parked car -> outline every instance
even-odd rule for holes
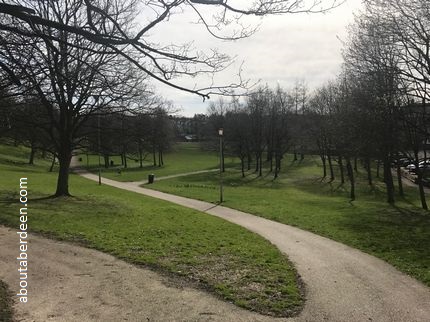
[[[419,163],[419,168],[430,168],[430,159],[426,159],[428,160],[424,160],[420,162]]]
[[[407,157],[403,157],[397,160],[394,160],[393,163],[394,166],[398,164],[397,163],[402,167],[406,166],[412,163],[414,161]]]
[[[407,165],[406,164],[405,169],[411,172],[415,170],[416,168],[415,164],[413,163],[411,163]]]
[[[426,171],[429,169],[430,169],[430,159],[424,159],[426,160],[421,160],[418,164],[419,169]],[[416,172],[416,166],[413,162],[405,167],[408,171],[412,172]]]

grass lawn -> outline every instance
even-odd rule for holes
[[[164,154],[164,167],[153,166],[152,159],[152,154],[148,155],[142,168],[139,167],[140,163],[135,160],[128,160],[128,168],[124,169],[121,165],[121,159],[118,155],[111,158],[114,162],[115,166],[107,169],[102,168],[102,176],[111,179],[119,181],[137,181],[146,180],[149,174],[155,174],[156,177],[166,176],[175,174],[192,172],[196,171],[214,169],[219,167],[219,157],[217,153],[211,152],[203,152],[198,143],[192,142],[181,142],[174,145],[171,152]],[[87,155],[83,154],[79,156],[82,160],[80,164],[91,171],[98,172],[98,155],[90,155],[87,162]],[[227,167],[237,163],[236,159],[226,158],[225,162]],[[117,173],[119,168],[121,168],[121,173]]]
[[[253,172],[249,172],[245,178],[241,178],[240,172],[235,169],[228,170],[224,176],[224,190],[225,206],[238,209],[270,219],[302,228],[344,243],[384,259],[402,271],[413,276],[430,287],[430,213],[421,210],[416,189],[405,187],[406,197],[402,199],[398,198],[395,206],[388,205],[385,201],[384,185],[380,180],[372,187],[367,186],[364,171],[359,169],[357,189],[357,200],[349,203],[348,182],[341,186],[338,179],[331,183],[321,179],[322,169],[318,158],[309,156],[301,163],[292,163],[289,155],[284,161],[281,177],[274,181],[271,173],[259,178]],[[206,173],[160,181],[146,187],[179,195],[212,202],[218,202],[219,173]]]
[[[10,297],[11,295],[8,289],[6,284],[4,282],[0,281],[0,322],[12,322],[13,320],[12,305],[12,301]]]
[[[218,218],[163,201],[106,186],[99,186],[95,183],[75,175],[71,175],[70,182],[73,198],[48,199],[55,189],[56,174],[45,172],[49,163],[37,159],[36,166],[27,166],[21,151],[0,145],[0,170],[2,174],[0,185],[2,211],[0,215],[0,223],[14,228],[18,226],[18,199],[19,177],[28,176],[29,206],[29,229],[59,239],[75,241],[111,254],[130,262],[145,265],[195,286],[209,290],[222,298],[242,307],[262,313],[277,316],[288,316],[299,311],[303,303],[303,298],[295,270],[287,258],[265,239],[238,226]]]

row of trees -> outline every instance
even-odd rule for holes
[[[233,89],[247,90],[247,81],[240,76],[232,84],[213,84],[214,75],[231,65],[232,59],[218,50],[197,48],[188,43],[164,44],[163,37],[155,38],[158,25],[171,21],[170,16],[181,13],[192,13],[198,22],[211,36],[226,40],[233,40],[251,36],[256,29],[241,21],[240,17],[303,12],[324,12],[337,4],[337,0],[329,1],[328,5],[319,0],[262,0],[240,4],[224,1],[188,0],[160,0],[148,1],[126,0],[69,0],[65,1],[49,0],[0,0],[0,56],[1,90],[5,89],[20,101],[38,102],[49,120],[47,135],[59,161],[59,172],[55,196],[69,195],[69,168],[73,152],[82,140],[82,130],[90,119],[103,113],[130,113],[146,109],[145,97],[142,93],[147,92],[147,80],[151,79],[173,88],[195,94],[205,99],[212,93],[227,94]],[[195,87],[186,87],[177,81],[178,77],[193,78],[207,74],[208,83],[204,84],[201,78]]]
[[[304,142],[305,136],[303,132],[303,113],[307,96],[307,89],[305,83],[298,83],[291,91],[285,91],[279,87],[274,90],[264,87],[258,89],[247,97],[245,104],[241,104],[236,98],[227,104],[223,99],[210,106],[207,122],[207,130],[211,133],[216,133],[219,128],[225,128],[225,146],[223,150],[238,157],[241,161],[242,176],[245,176],[245,170],[250,170],[252,165],[255,165],[255,171],[261,177],[263,170],[263,165],[266,161],[269,163],[270,171],[274,173],[274,178],[278,177],[284,155],[288,151],[292,151],[296,161],[299,151],[303,159],[305,150],[310,148]],[[213,135],[206,135],[209,140],[212,136],[212,142],[216,144]]]
[[[399,158],[406,156],[415,163],[420,196],[423,209],[428,209],[423,186],[423,176],[426,169],[419,167],[420,158],[426,157],[427,145],[430,139],[430,108],[427,87],[430,81],[429,75],[430,69],[430,8],[426,0],[413,1],[395,0],[379,1],[368,0],[362,13],[356,17],[356,21],[350,28],[349,38],[345,45],[343,70],[336,81],[320,88],[309,104],[310,112],[321,120],[317,128],[322,141],[320,151],[326,155],[344,156],[349,170],[351,158],[361,158],[367,170],[369,184],[372,184],[370,165],[372,159],[383,165],[383,176],[389,203],[394,203],[394,192],[395,188],[392,172],[393,163],[397,165],[398,193],[403,194]],[[355,198],[353,171],[347,171],[351,184],[351,198]]]
[[[400,164],[400,159],[406,156],[414,162],[422,208],[428,209],[422,180],[428,169],[419,167],[419,161],[426,157],[430,139],[430,110],[428,86],[430,82],[430,8],[428,1],[380,0],[366,0],[364,10],[350,27],[350,33],[343,52],[344,61],[340,75],[334,80],[317,89],[312,95],[308,95],[304,86],[298,86],[287,92],[279,88],[272,90],[262,87],[250,95],[242,105],[234,100],[228,104],[220,102],[209,109],[209,119],[214,131],[221,126],[226,129],[226,149],[241,159],[243,176],[245,167],[251,168],[251,160],[255,160],[256,172],[262,175],[263,153],[276,179],[280,170],[282,158],[287,151],[293,152],[297,160],[297,152],[319,154],[323,164],[324,177],[329,175],[331,181],[335,179],[334,163],[338,165],[341,184],[350,181],[350,199],[355,200],[355,173],[360,162],[366,170],[369,185],[373,184],[371,165],[376,162],[378,175],[381,167],[389,204],[395,202],[395,188],[393,172],[397,174],[398,194],[403,194]]]
[[[112,113],[105,111],[92,115],[79,130],[77,136],[81,139],[75,145],[76,151],[86,151],[90,154],[101,154],[105,168],[110,166],[110,157],[120,155],[122,160],[121,165],[127,169],[127,159],[139,160],[140,167],[143,167],[143,160],[152,154],[153,165],[163,166],[163,153],[169,149],[173,138],[173,124],[169,114],[171,109],[167,103],[160,101],[142,112],[136,113],[123,112],[119,113]],[[29,164],[33,164],[35,155],[38,152],[45,156],[51,155],[53,160],[51,171],[54,163],[57,158],[57,152],[48,134],[52,125],[49,117],[42,106],[36,102],[17,101],[11,98],[6,101],[0,101],[0,129],[1,137],[11,139],[15,145],[21,144],[30,148]]]
[[[170,149],[173,138],[173,123],[169,115],[169,110],[163,107],[158,107],[149,112],[136,114],[115,114],[111,115],[107,114],[94,117],[87,123],[87,131],[86,135],[82,135],[86,150],[90,152],[99,152],[103,158],[104,167],[108,168],[110,165],[110,157],[116,155],[121,155],[121,164],[124,168],[128,168],[128,158],[138,162],[141,169],[143,166],[143,161],[152,153],[152,162],[154,166],[160,166],[164,165],[163,153]]]

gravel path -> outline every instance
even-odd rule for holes
[[[240,225],[259,234],[273,243],[292,260],[306,285],[307,291],[307,300],[303,313],[293,321],[361,321],[426,322],[430,321],[430,289],[416,280],[400,272],[384,261],[342,244],[300,229],[228,208],[200,201],[177,196],[139,187],[137,183],[124,183],[103,178],[103,183],[112,186],[165,200],[214,215]],[[80,175],[92,180],[97,180],[97,175],[81,172]]]

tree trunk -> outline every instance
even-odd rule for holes
[[[261,178],[262,174],[262,153],[260,153],[259,158],[259,175]]]
[[[245,176],[245,161],[243,156],[240,158],[241,162],[241,168],[242,178],[246,177]]]
[[[104,164],[105,168],[109,168],[109,155],[106,154],[102,157],[104,157]]]
[[[417,177],[419,189],[420,198],[422,206],[422,207],[424,210],[428,210],[425,193],[422,180],[423,177],[422,172],[423,171],[419,170],[417,172]]]
[[[323,167],[323,178],[326,178],[327,174],[326,162],[326,158],[324,154],[321,154],[320,157],[322,161]]]
[[[332,163],[331,155],[329,154],[328,153],[327,158],[329,166],[330,174],[330,181],[334,181],[335,177],[334,178],[334,173]]]
[[[143,168],[143,153],[141,147],[139,150],[139,156],[140,168]]]
[[[396,171],[398,183],[399,190],[399,194],[402,198],[404,195],[404,193],[402,180],[401,169],[399,161],[400,158],[398,152],[396,155]]]
[[[127,158],[126,153],[123,153],[124,163],[124,168],[127,168],[128,164],[127,166]]]
[[[387,154],[384,158],[383,162],[384,174],[384,181],[386,186],[387,192],[387,202],[391,204],[394,204],[395,200],[394,199],[394,188],[393,179],[391,171],[391,164],[390,159],[388,155]]]
[[[247,169],[248,171],[252,169],[251,168],[252,158],[250,153],[248,153],[247,156]]]
[[[358,170],[358,166],[357,157],[354,157],[354,170],[357,174]]]
[[[297,161],[297,153],[298,152],[294,151],[294,157],[293,161]]]
[[[354,201],[355,199],[355,182],[354,173],[349,156],[346,159],[347,174],[350,182],[350,197],[351,201]]]
[[[278,177],[280,168],[280,158],[278,154],[276,154],[275,159],[275,172],[274,179],[276,179]]]
[[[377,163],[376,175],[379,179],[380,175],[380,165],[381,163],[379,159],[378,158]]]
[[[366,158],[366,165],[367,177],[368,183],[371,187],[373,185],[371,169],[371,163],[370,158]]]
[[[34,158],[36,151],[36,150],[32,144],[31,149],[29,160],[29,164],[31,165],[34,165]]]
[[[415,161],[414,163],[416,167],[417,177],[417,181],[419,189],[419,193],[422,206],[423,209],[428,210],[425,193],[422,181],[423,175],[423,170],[422,172],[419,168],[419,158],[418,151],[414,151],[414,155]]]
[[[153,166],[156,166],[157,165],[156,160],[156,148],[154,144],[153,147]]]
[[[50,167],[49,172],[53,172],[53,169],[55,165],[56,156],[57,155],[53,154],[52,162]]]
[[[69,172],[70,164],[72,156],[72,151],[71,147],[63,147],[58,156],[59,164],[59,170],[57,182],[57,186],[56,191],[54,197],[66,196],[70,196],[69,189]]]
[[[303,161],[304,159],[304,155],[302,152],[300,155],[300,160]]]
[[[344,172],[342,156],[340,156],[338,157],[339,171],[340,169],[341,184],[344,184],[345,180],[344,176]]]
[[[270,172],[273,172],[273,154],[271,151],[269,159],[270,163]]]

